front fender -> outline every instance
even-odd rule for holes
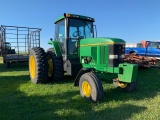
[[[79,86],[79,81],[81,76],[86,73],[91,71],[93,69],[91,68],[82,68],[77,75],[74,82],[74,86]]]

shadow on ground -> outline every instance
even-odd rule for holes
[[[103,99],[101,103],[90,103],[83,100],[79,94],[79,90],[78,89],[74,91],[70,90],[66,92],[60,93],[62,94],[53,93],[53,95],[40,95],[36,94],[34,95],[30,95],[26,94],[20,90],[20,86],[24,84],[30,85],[34,84],[29,81],[30,80],[29,75],[13,76],[0,76],[0,119],[14,119],[19,120],[24,119],[28,120],[29,119],[37,119],[42,120],[59,119],[72,120],[70,119],[78,120],[87,119],[98,120],[96,119],[107,120],[105,119],[113,120],[117,119],[121,120],[128,119],[134,114],[143,112],[147,107],[133,105],[129,104],[122,104],[118,106],[114,107],[105,107],[106,103],[113,100],[117,102],[119,101],[136,100],[140,100],[153,97],[160,91],[160,83],[159,78],[160,72],[155,69],[143,69],[138,72],[138,88],[136,92],[131,93],[127,93],[117,90],[113,88],[109,89],[104,89],[105,94]],[[74,78],[66,76],[61,82],[54,82],[50,85],[59,84],[60,88],[62,84],[69,83],[73,84]],[[19,63],[20,66],[15,68],[7,69],[7,70],[11,71],[15,71],[28,70],[27,65],[22,67]],[[4,65],[0,64],[0,72],[5,71]],[[105,84],[112,84],[105,81],[101,81]],[[36,85],[41,88],[41,85]]]
[[[7,72],[20,71],[28,71],[29,69],[28,67],[28,63],[13,63],[11,66],[11,68],[7,68],[5,64],[1,63],[0,64],[0,72]]]
[[[43,120],[43,119],[47,120],[56,119],[60,120],[65,119],[70,120],[74,119],[75,120],[90,119],[95,120],[99,119],[104,120],[108,119],[112,120],[117,119],[121,120],[130,118],[133,114],[142,112],[146,109],[145,107],[132,105],[130,104],[124,104],[117,107],[110,108],[103,107],[103,109],[97,110],[97,111],[93,108],[101,105],[97,103],[90,103],[85,101],[80,97],[76,97],[79,92],[80,91],[69,91],[65,93],[61,94],[45,95],[27,95],[19,90],[20,86],[27,83],[29,84],[28,79],[30,78],[26,75],[23,76],[14,76],[10,77],[4,76],[0,76],[0,98],[1,96],[0,103],[0,119],[6,119],[25,120],[34,119]],[[120,113],[125,113],[126,111],[126,114],[122,114]]]
[[[108,96],[104,96],[104,100],[100,103],[90,103],[83,100],[79,94],[79,91],[73,91],[71,90],[66,92],[60,93],[62,94],[53,93],[53,95],[40,95],[36,94],[34,95],[30,95],[26,94],[20,90],[20,86],[24,84],[30,85],[34,84],[27,80],[29,80],[30,79],[28,75],[23,75],[19,76],[0,76],[0,99],[0,119],[13,119],[20,120],[37,119],[41,120],[46,119],[44,120],[57,119],[63,119],[68,120],[75,119],[79,120],[86,119],[90,119],[95,120],[100,119],[104,120],[108,119],[112,120],[117,119],[121,120],[130,118],[133,114],[139,113],[144,111],[146,109],[145,107],[128,104],[124,104],[116,107],[105,107],[103,106],[103,102],[108,100]],[[68,82],[69,83],[73,81],[69,78],[71,77],[66,77],[66,78]],[[111,96],[110,100],[115,99],[119,100],[118,99],[119,97],[115,98]],[[40,87],[44,86],[46,85],[34,85]],[[107,94],[113,94],[114,91],[109,91],[111,92]],[[124,100],[121,97],[120,100]],[[100,109],[98,110],[94,109],[96,108]],[[54,85],[56,83],[53,83],[53,87]],[[128,99],[131,97],[126,98]]]

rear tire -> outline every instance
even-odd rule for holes
[[[64,76],[63,61],[62,57],[56,57],[56,55],[53,49],[54,48],[49,48],[47,51],[47,55],[48,67],[49,65],[48,70],[48,77],[49,81],[58,81],[62,80],[63,76]]]
[[[38,47],[34,47],[36,48],[32,48],[30,51],[29,58],[29,69],[30,77],[32,82],[37,84],[38,83],[46,83],[48,79],[48,75],[47,74],[48,70],[48,66],[46,56],[45,50],[44,52],[43,48]]]
[[[96,102],[101,101],[101,100],[103,96],[103,87],[101,82],[94,73],[87,73],[83,74],[80,78],[79,83],[80,93],[83,98],[87,100],[92,102]]]

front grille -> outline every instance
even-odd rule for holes
[[[91,47],[91,54],[95,62],[97,62],[97,47]]]
[[[118,59],[109,59],[109,66],[112,67],[118,67],[119,63],[123,63],[124,59],[120,57],[122,56],[120,55],[124,55],[125,51],[124,50],[124,45],[122,44],[116,44],[112,45],[109,45],[108,49],[109,47],[109,55],[118,55]]]
[[[100,55],[102,56],[100,60],[101,60],[100,63],[102,64],[106,64],[106,46],[101,46],[100,51]]]

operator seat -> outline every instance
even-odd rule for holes
[[[73,53],[77,53],[78,43],[79,40],[84,39],[84,36],[78,36],[73,49]]]

